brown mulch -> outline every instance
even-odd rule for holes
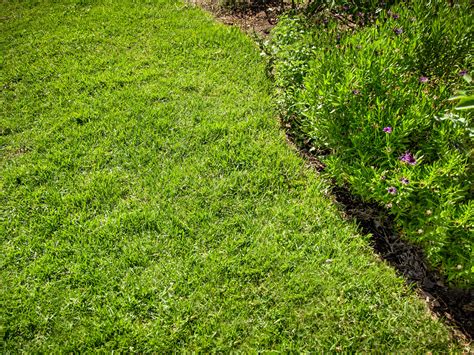
[[[200,7],[213,14],[214,17],[220,22],[230,26],[234,26],[238,27],[247,33],[259,35],[261,38],[267,36],[276,24],[278,19],[278,15],[279,15],[291,6],[287,3],[282,3],[278,0],[269,3],[265,6],[259,6],[249,7],[233,11],[224,9],[217,5],[217,0],[187,0],[187,2]]]

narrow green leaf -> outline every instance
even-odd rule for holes
[[[464,74],[466,75],[463,75],[464,80],[468,83],[471,83],[472,81],[472,77],[468,74]]]
[[[470,96],[463,99],[461,100],[459,104],[454,108],[457,110],[463,110],[474,109],[474,96]]]

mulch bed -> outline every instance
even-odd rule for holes
[[[281,13],[290,7],[287,3],[276,0],[272,2],[267,1],[265,5],[262,4],[250,6],[236,10],[223,9],[223,8],[216,5],[217,0],[187,0],[188,2],[201,7],[213,14],[214,17],[219,21],[230,26],[236,26],[248,33],[252,34],[256,34],[262,37],[266,37],[277,23],[278,17]]]

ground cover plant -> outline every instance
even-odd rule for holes
[[[453,3],[443,1],[411,1],[391,6],[378,4],[372,13],[370,6],[359,8],[351,3],[318,11],[312,18],[298,15],[285,17],[276,28],[268,52],[272,57],[276,82],[280,89],[279,97],[284,116],[300,136],[322,152],[328,174],[366,201],[377,202],[395,218],[402,236],[422,246],[431,265],[441,270],[448,280],[457,286],[472,287],[474,278],[473,234],[474,210],[472,195],[472,141],[473,137],[472,110],[466,110],[472,103],[468,92],[471,82],[472,57],[471,42],[473,32],[470,4],[467,0]],[[450,100],[461,89],[462,100],[458,107]]]
[[[375,257],[368,244],[368,236],[358,234],[356,226],[345,221],[324,193],[327,187],[287,145],[275,119],[271,84],[265,75],[265,65],[252,41],[237,30],[219,25],[201,11],[177,1],[27,1],[1,1],[1,193],[0,197],[2,246],[0,296],[2,351],[7,352],[159,351],[186,350],[216,351],[313,350],[446,351],[460,349],[444,324],[430,315],[424,304],[389,267]]]

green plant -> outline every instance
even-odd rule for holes
[[[388,10],[379,10],[369,26],[348,27],[337,17],[327,17],[328,21],[324,23],[300,16],[291,16],[282,20],[274,31],[271,50],[274,54],[274,70],[282,111],[286,120],[308,141],[331,155],[323,157],[327,166],[327,172],[336,178],[339,184],[349,185],[354,193],[369,201],[376,201],[394,216],[402,235],[423,247],[432,265],[442,270],[448,279],[460,286],[469,287],[474,282],[472,229],[474,216],[471,185],[473,176],[472,155],[472,111],[454,111],[449,99],[460,85],[458,72],[463,68],[468,68],[472,58],[467,46],[472,33],[469,17],[470,3],[463,1],[453,7],[443,1],[413,1],[408,4],[393,6]],[[459,97],[462,106],[470,103],[466,97]]]
[[[454,99],[459,101],[455,108],[457,110],[470,110],[474,108],[474,96],[473,91],[470,87],[464,90],[460,90],[456,92],[456,96],[451,97],[449,100],[453,101]],[[469,86],[472,82],[472,78],[468,73],[464,70],[460,72],[460,73]]]

